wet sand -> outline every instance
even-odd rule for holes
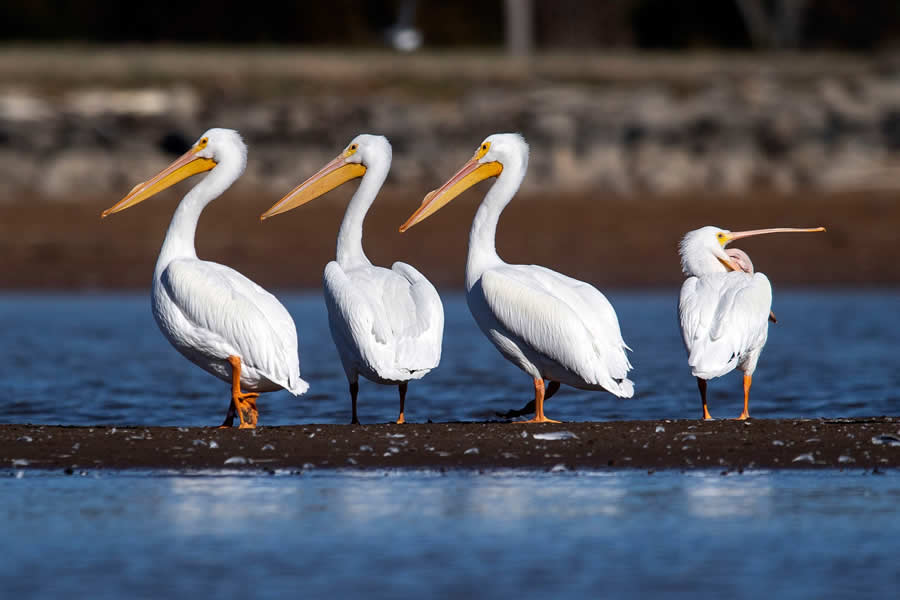
[[[566,469],[717,469],[737,472],[744,469],[827,468],[882,470],[900,467],[900,418],[877,417],[858,419],[753,419],[745,422],[680,420],[601,422],[550,424],[474,423],[339,425],[309,425],[261,427],[256,430],[158,427],[73,427],[0,424],[0,465],[14,469],[59,469],[71,474],[99,469],[159,469],[180,471],[201,469],[304,470],[315,468],[394,469]]]

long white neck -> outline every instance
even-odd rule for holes
[[[518,190],[527,170],[527,159],[523,160],[516,157],[503,163],[502,171],[483,199],[474,217],[470,233],[466,270],[466,286],[469,291],[487,269],[504,264],[497,253],[495,244],[496,230],[500,215]]]
[[[239,156],[226,155],[201,181],[188,192],[177,207],[171,221],[157,261],[154,273],[154,279],[158,279],[169,263],[178,258],[196,258],[195,241],[195,232],[200,215],[205,207],[213,200],[220,196],[244,171],[246,160]]]
[[[361,179],[360,185],[348,204],[338,235],[336,253],[336,259],[339,265],[345,270],[356,266],[367,265],[371,264],[363,250],[362,243],[362,235],[363,223],[368,210],[374,201],[388,174],[391,162],[390,158],[380,156],[366,162],[366,172]]]

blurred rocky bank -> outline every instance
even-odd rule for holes
[[[484,136],[499,131],[522,131],[532,146],[530,173],[523,190],[562,189],[620,196],[704,193],[744,194],[762,188],[782,192],[814,190],[830,193],[892,183],[886,168],[900,156],[900,56],[828,55],[546,55],[521,63],[493,54],[416,55],[315,53],[303,51],[154,48],[7,48],[0,51],[0,202],[10,204],[29,197],[63,202],[92,197],[116,198],[166,164],[210,126],[239,129],[250,147],[250,161],[241,185],[276,197],[316,170],[359,132],[384,133],[395,146],[391,183],[437,186],[469,157]]]

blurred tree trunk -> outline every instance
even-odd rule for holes
[[[810,0],[774,0],[774,13],[771,17],[767,15],[763,0],[736,0],[754,45],[760,47],[776,49],[793,48],[799,46],[806,11]]]
[[[534,12],[532,0],[505,0],[505,36],[507,51],[510,55],[518,57],[527,57],[532,53],[534,44],[533,16]]]

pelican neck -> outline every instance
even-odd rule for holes
[[[243,160],[227,159],[221,161],[196,185],[186,194],[176,209],[170,222],[155,269],[154,278],[158,279],[167,266],[174,260],[185,258],[197,258],[195,243],[196,230],[200,215],[207,205],[227,190],[242,173],[246,164]]]
[[[365,174],[361,178],[360,184],[350,201],[345,212],[338,235],[336,250],[336,260],[341,267],[346,270],[354,267],[372,265],[363,250],[362,241],[363,224],[368,211],[373,203],[385,180],[390,167],[390,160],[377,159],[368,161]]]
[[[476,212],[470,232],[466,269],[466,283],[467,291],[471,289],[487,269],[505,264],[498,254],[496,248],[496,231],[500,216],[519,188],[528,166],[514,162],[504,163],[502,171],[488,191]]]

